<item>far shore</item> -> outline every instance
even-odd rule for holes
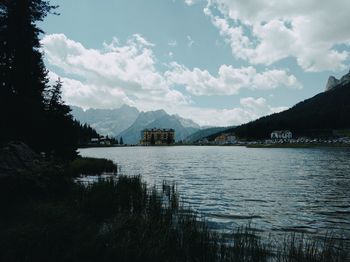
[[[84,149],[87,148],[100,148],[123,147],[164,147],[185,146],[220,146],[230,147],[235,146],[235,147],[258,148],[350,148],[350,144],[342,144],[338,143],[334,144],[322,143],[285,143],[281,144],[275,143],[277,144],[254,143],[255,144],[247,143],[242,143],[238,144],[184,144],[162,145],[154,145],[150,146],[134,145],[126,145],[128,144],[120,145],[119,144],[113,145],[83,145],[78,148]]]

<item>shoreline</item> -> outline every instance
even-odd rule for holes
[[[350,144],[328,144],[324,143],[310,144],[294,144],[290,143],[282,144],[264,144],[260,143],[256,144],[249,144],[245,143],[247,144],[225,144],[221,145],[213,144],[186,144],[164,145],[145,146],[139,145],[87,145],[79,146],[79,149],[94,148],[110,148],[133,147],[176,147],[193,146],[200,147],[204,146],[209,147],[235,147],[258,148],[349,148],[350,150]]]

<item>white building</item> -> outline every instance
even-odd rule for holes
[[[277,131],[273,131],[271,134],[271,139],[285,139],[287,140],[292,138],[292,132],[288,130],[279,130]]]

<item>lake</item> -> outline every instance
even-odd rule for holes
[[[173,146],[169,147],[121,147],[80,149],[80,155],[111,159],[119,165],[121,174],[132,175],[141,175],[146,183],[160,185],[163,180],[176,183],[183,201],[206,218],[212,228],[225,232],[229,232],[236,227],[250,222],[254,228],[277,235],[283,232],[304,232],[323,235],[329,230],[350,240],[350,149],[342,148],[307,148],[303,149],[287,148],[250,148],[231,146]]]

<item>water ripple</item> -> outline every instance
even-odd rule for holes
[[[147,183],[161,185],[163,180],[176,183],[185,203],[205,216],[212,228],[228,232],[234,227],[254,221],[256,228],[271,232],[304,232],[320,234],[333,230],[337,234],[350,239],[350,150],[333,148],[283,149],[249,149],[242,147],[183,147],[134,147],[81,149],[80,153],[84,156],[109,158],[119,164],[122,173],[130,175],[141,175]]]

